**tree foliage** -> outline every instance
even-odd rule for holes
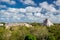
[[[60,24],[55,24],[55,25],[50,27],[42,26],[37,23],[34,24],[34,23],[31,24],[34,26],[29,28],[25,26],[12,26],[11,29],[7,29],[3,28],[6,26],[1,26],[0,29],[0,40],[31,40],[29,39],[34,40],[60,40]]]

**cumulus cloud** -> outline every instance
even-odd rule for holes
[[[34,1],[32,0],[20,0],[20,2],[24,3],[22,4],[32,5],[36,5]]]
[[[11,5],[16,4],[16,2],[12,0],[0,0],[0,2],[4,2]]]
[[[60,6],[60,0],[58,0],[56,1],[53,2],[58,6]]]
[[[36,12],[40,12],[42,9],[38,7],[34,7],[28,6],[30,7],[26,7],[26,11],[29,12],[34,12],[32,13]]]
[[[0,9],[4,8],[8,8],[7,7],[6,5],[0,5]]]
[[[3,22],[5,20],[10,21],[14,21],[12,20],[16,21],[27,21],[38,22],[42,22],[45,18],[49,18],[51,21],[56,22],[60,22],[60,14],[56,15],[54,15],[54,13],[50,11],[47,11],[45,14],[41,13],[42,9],[44,10],[44,9],[40,7],[35,7],[29,6],[25,8],[18,8],[20,9],[16,8],[9,8],[6,10],[1,10],[0,12],[1,16],[0,14],[0,18]],[[30,10],[27,9],[31,8],[30,9]],[[4,20],[3,21],[3,19],[4,19]],[[22,19],[23,19],[24,20],[22,20]],[[59,21],[56,21],[57,20]]]
[[[47,2],[43,2],[39,4],[41,7],[49,11],[54,12],[57,10],[55,9],[53,4],[48,4]]]
[[[42,21],[46,18],[49,18],[52,22],[56,22],[56,23],[60,22],[60,10],[57,10],[54,6],[53,4],[48,4],[47,2],[43,2],[38,4],[41,6],[37,7],[28,6],[25,8],[9,8],[6,10],[0,10],[0,21],[6,21],[11,22],[9,21],[15,22],[19,21],[17,22],[21,21],[19,22],[23,21],[22,22],[24,21],[27,22],[31,21],[32,22],[44,22]],[[3,8],[5,7],[4,5]],[[24,1],[25,1],[26,0],[24,0]],[[31,1],[32,1],[33,0],[31,0]],[[1,7],[2,7],[2,6],[1,5]],[[57,20],[58,20],[58,21],[57,22]]]
[[[0,13],[1,11],[0,15],[1,13],[0,18],[3,22],[5,20],[6,21],[10,21],[8,20],[13,21],[15,20],[16,21],[20,20],[21,17],[25,17],[24,16],[23,14],[19,14],[16,10],[17,13],[16,14],[14,10],[13,12],[9,9],[7,10],[1,10]],[[14,9],[13,7],[12,9]],[[3,21],[3,19],[4,19],[4,20]]]

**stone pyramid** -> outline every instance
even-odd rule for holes
[[[50,26],[54,24],[48,19],[45,19],[43,22],[44,27],[45,26]]]

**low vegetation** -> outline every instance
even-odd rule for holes
[[[49,27],[43,26],[42,27],[40,23],[29,23],[34,26],[33,27],[29,27],[29,28],[25,26],[14,26],[9,29],[5,29],[5,26],[0,26],[0,40],[60,40],[60,24],[54,24],[56,25]]]

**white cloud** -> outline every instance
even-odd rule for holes
[[[16,2],[14,1],[10,1],[9,5],[10,4],[13,5],[11,4],[16,4]]]
[[[34,16],[42,16],[42,14],[40,13],[35,13]]]
[[[56,1],[53,2],[58,6],[60,6],[60,0],[58,0]]]
[[[31,13],[26,13],[27,16],[33,16],[33,14]]]
[[[20,0],[20,2],[24,3],[22,4],[32,5],[36,5],[34,1],[32,0]]]
[[[5,5],[0,5],[0,9],[3,8],[7,8],[7,6]]]
[[[28,6],[27,8],[26,6],[26,11],[31,13],[32,12],[36,13],[34,12],[40,12],[42,9],[38,7],[34,7]]]
[[[1,10],[0,13],[1,11],[0,15],[1,13],[0,17],[3,18],[12,20],[10,19],[11,17],[12,19],[13,20],[20,20],[21,17],[24,17],[24,15],[19,13],[20,12],[19,9],[11,8],[10,8],[6,10]],[[12,11],[11,12],[11,10],[12,10]]]
[[[54,6],[52,6],[48,4],[49,5],[45,4],[45,6],[42,6],[43,4],[42,5],[41,3],[41,7],[35,7],[29,6],[25,8],[18,8],[20,9],[16,8],[9,8],[6,10],[1,10],[0,13],[1,15],[0,16],[1,18],[0,19],[3,21],[11,21],[9,20],[14,21],[21,21],[21,19],[24,19],[22,21],[26,21],[30,20],[34,22],[42,22],[45,18],[49,18],[52,22],[60,22],[60,14],[56,15],[53,14],[58,13],[58,9],[57,11],[53,11],[51,10],[54,9],[55,10]],[[45,13],[46,14],[41,13],[42,9],[44,10],[45,8],[47,12]],[[51,9],[48,8],[48,7],[53,8]],[[49,11],[47,11],[47,10],[48,10]],[[59,21],[56,21],[57,20]]]
[[[14,13],[15,12],[16,13],[18,9],[14,8],[8,8],[7,12],[8,11]]]
[[[16,2],[12,0],[0,0],[0,2],[4,2],[8,4],[12,4],[10,5],[16,4]]]
[[[48,4],[47,2],[43,2],[39,4],[41,7],[49,11],[54,12],[57,10],[55,9],[53,4]]]
[[[22,8],[20,8],[19,11],[25,13],[26,11],[26,9]]]

